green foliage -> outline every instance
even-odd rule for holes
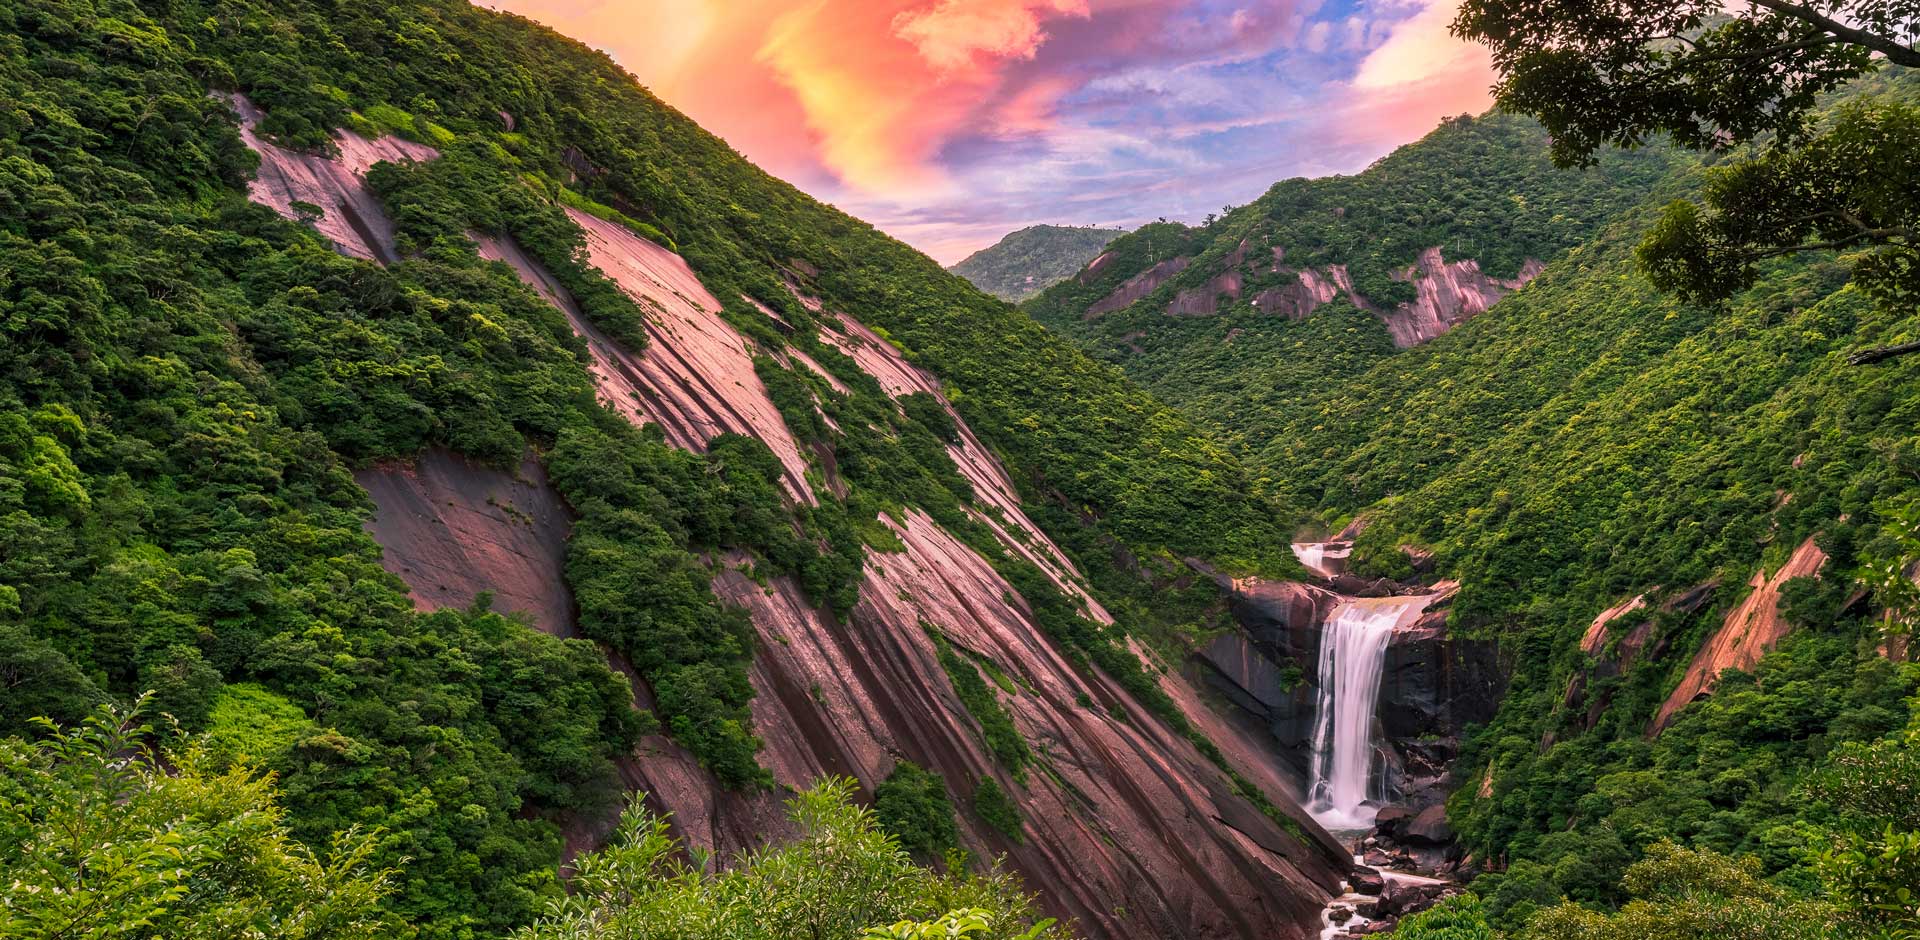
[[[944,780],[935,772],[929,771],[909,761],[900,760],[887,778],[876,787],[872,806],[876,825],[896,839],[902,848],[920,857],[937,858],[958,847],[958,831],[955,814]]]
[[[1501,79],[1495,93],[1503,109],[1538,117],[1553,135],[1553,157],[1563,165],[1590,164],[1606,145],[1637,146],[1659,134],[1693,150],[1716,151],[1760,141],[1755,151],[1715,171],[1700,201],[1675,201],[1641,246],[1641,261],[1656,285],[1696,299],[1721,300],[1753,284],[1762,260],[1805,252],[1866,249],[1850,261],[1861,287],[1891,310],[1910,311],[1920,293],[1920,261],[1914,254],[1916,152],[1920,152],[1920,111],[1909,101],[1847,104],[1835,115],[1824,111],[1825,97],[1887,62],[1904,67],[1920,66],[1915,24],[1920,8],[1908,0],[1843,0],[1828,4],[1765,3],[1733,11],[1673,0],[1600,3],[1469,0],[1453,27],[1459,35],[1489,44]]]
[[[1017,844],[1024,841],[1023,819],[1018,806],[993,776],[986,776],[977,781],[973,797],[974,810],[984,822]]]
[[[1861,250],[1847,257],[1855,282],[1880,302],[1910,309],[1920,294],[1920,264],[1910,236],[1920,221],[1920,108],[1915,105],[1888,100],[1848,101],[1819,134],[1792,147],[1770,147],[1752,158],[1713,171],[1699,204],[1682,200],[1670,205],[1637,252],[1655,286],[1702,301],[1720,301],[1753,284],[1764,259],[1811,250]]]
[[[1616,914],[1602,914],[1569,903],[1542,910],[1518,936],[1524,940],[1804,940],[1863,936],[1836,919],[1836,912],[1824,904],[1793,899],[1786,892],[1759,879],[1758,866],[1751,861],[1738,861],[1708,850],[1694,851],[1665,842],[1650,847],[1646,858],[1628,870],[1623,887],[1632,899]]]
[[[140,712],[103,707],[72,729],[47,725],[39,740],[0,739],[0,880],[9,886],[0,911],[0,937],[117,938],[277,937],[292,940],[343,940],[407,935],[380,907],[394,874],[377,867],[376,834],[347,828],[332,837],[325,852],[314,852],[291,837],[269,779],[217,761],[196,741],[160,754],[147,749],[148,728],[134,726]]]
[[[733,940],[786,940],[796,937],[898,936],[921,936],[915,922],[941,923],[940,931],[981,925],[954,935],[984,940],[1063,940],[1065,934],[1048,921],[1035,922],[1030,902],[1012,878],[996,868],[980,875],[956,868],[940,875],[916,865],[898,842],[875,824],[872,814],[847,802],[853,788],[849,781],[831,780],[791,798],[787,807],[799,834],[790,842],[764,847],[721,868],[689,866],[665,819],[651,815],[636,798],[606,847],[575,859],[570,894],[553,899],[538,922],[515,935],[521,940],[570,940],[614,936],[646,940],[699,937]]]
[[[1427,910],[1401,919],[1396,924],[1392,935],[1399,940],[1494,940],[1495,934],[1487,919],[1479,898],[1471,894],[1464,894],[1445,899]]]
[[[1117,229],[1037,225],[1009,233],[992,246],[975,252],[949,269],[984,291],[1009,302],[1018,303],[1073,275],[1096,256],[1110,242],[1124,233]]]
[[[1528,259],[1550,261],[1591,237],[1618,214],[1632,207],[1679,163],[1673,154],[1659,151],[1611,157],[1591,172],[1556,172],[1548,159],[1546,134],[1526,119],[1498,116],[1454,119],[1354,176],[1288,180],[1275,184],[1264,196],[1199,229],[1156,223],[1112,242],[1100,270],[1060,284],[1024,305],[1037,319],[1126,370],[1128,375],[1245,448],[1265,485],[1298,495],[1293,468],[1276,450],[1292,443],[1291,433],[1320,396],[1339,394],[1344,382],[1396,361],[1394,345],[1375,311],[1356,307],[1343,292],[1301,320],[1257,309],[1252,300],[1271,289],[1299,289],[1299,272],[1310,267],[1331,280],[1331,266],[1342,265],[1362,303],[1381,311],[1414,297],[1414,285],[1401,277],[1423,250],[1438,246],[1448,261],[1472,259],[1491,277],[1514,278]],[[1088,310],[1131,278],[1170,258],[1193,259],[1177,276],[1125,309],[1083,320]],[[1240,279],[1240,297],[1209,316],[1170,317],[1165,314],[1176,296],[1231,273]]]
[[[1678,0],[1629,0],[1592,4],[1559,0],[1470,0],[1461,9],[1453,31],[1489,46],[1501,77],[1495,93],[1503,109],[1537,116],[1552,134],[1555,159],[1564,165],[1588,164],[1602,147],[1638,145],[1661,133],[1692,149],[1726,148],[1771,133],[1790,139],[1802,131],[1820,95],[1873,68],[1871,51],[1892,52],[1901,65],[1920,65],[1911,47],[1913,6],[1905,2],[1838,2],[1815,7],[1785,4],[1726,10]],[[1891,48],[1859,39],[1872,34],[1891,37]],[[1842,32],[1841,21],[1852,23],[1860,32]]]
[[[223,760],[254,766],[272,766],[298,742],[318,731],[296,704],[261,686],[249,683],[235,683],[222,688],[212,707],[204,739],[210,753]]]
[[[981,937],[988,934],[995,922],[992,912],[977,908],[967,908],[948,912],[935,920],[919,922],[903,921],[882,927],[871,927],[862,935],[862,940],[957,940],[968,937]],[[1010,936],[1009,940],[1034,940],[1046,934],[1056,921],[1046,919],[1018,934]]]
[[[1002,766],[1009,771],[1017,782],[1024,782],[1026,765],[1034,759],[1027,743],[972,660],[955,651],[950,641],[929,625],[923,624],[935,646],[939,661],[961,703],[978,724],[988,750]]]

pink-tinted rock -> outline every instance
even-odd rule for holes
[[[565,547],[571,524],[563,503],[548,484],[543,467],[530,456],[522,460],[516,473],[482,466],[445,450],[430,450],[409,463],[384,463],[355,473],[355,478],[374,500],[376,511],[366,527],[383,548],[382,565],[407,583],[417,608],[468,607],[482,591],[494,592],[494,610],[525,613],[541,630],[563,636],[575,636],[571,598],[564,576]]]
[[[871,557],[858,606],[844,624],[814,611],[780,578],[763,587],[738,574],[722,573],[715,589],[750,612],[760,641],[754,669],[756,730],[767,739],[763,759],[782,783],[799,787],[826,773],[845,773],[875,784],[901,754],[938,772],[963,794],[973,779],[997,774],[1022,805],[1029,839],[1015,846],[963,812],[963,841],[984,854],[1004,853],[1051,907],[1079,918],[1082,928],[1097,936],[1281,936],[1313,914],[1338,873],[1338,845],[1300,842],[1233,795],[1231,785],[1187,743],[1145,712],[1105,676],[1077,671],[1042,633],[1009,585],[980,557],[916,510],[896,529],[907,551]],[[1051,768],[1016,786],[1001,775],[943,673],[925,628],[931,626],[960,648],[994,663],[1016,683],[1017,693],[999,695],[1020,731]],[[1244,771],[1262,774],[1264,761]]]
[[[790,498],[810,502],[813,496],[805,480],[806,460],[754,371],[749,342],[719,316],[720,305],[679,256],[621,226],[575,211],[572,218],[587,234],[590,261],[646,309],[648,348],[632,353],[592,324],[553,279],[509,240],[480,239],[481,255],[511,264],[527,283],[565,312],[574,330],[587,340],[592,358],[589,367],[605,404],[638,423],[659,423],[669,443],[699,452],[719,433],[735,433],[756,437],[768,445],[783,466],[783,484]]]
[[[1727,614],[1721,625],[1694,657],[1682,679],[1664,703],[1649,730],[1655,734],[1664,729],[1681,709],[1691,702],[1710,693],[1721,672],[1727,669],[1752,670],[1762,656],[1791,630],[1792,625],[1779,611],[1780,590],[1791,578],[1816,576],[1826,560],[1826,554],[1808,537],[1770,579],[1764,570],[1757,571],[1749,582],[1753,589],[1736,608]]]
[[[1179,291],[1166,312],[1171,316],[1210,316],[1219,312],[1222,296],[1230,303],[1240,298],[1243,284],[1241,274],[1236,270],[1229,270],[1212,278],[1200,287]]]
[[[569,208],[571,219],[586,233],[590,261],[651,313],[647,319],[648,348],[635,355],[584,329],[594,349],[598,375],[614,365],[619,377],[602,385],[604,394],[640,392],[673,444],[700,451],[714,435],[730,432],[754,437],[767,444],[781,463],[789,496],[809,503],[813,497],[804,479],[806,460],[753,369],[753,351],[748,341],[720,316],[721,306],[681,257],[621,225]]]
[[[1082,318],[1090,320],[1121,309],[1143,298],[1189,266],[1191,259],[1183,256],[1161,261],[1125,282],[1110,295],[1089,307]]]
[[[1024,513],[1014,482],[1000,462],[946,399],[941,383],[931,374],[908,361],[899,350],[854,318],[839,317],[840,330],[822,329],[821,338],[852,357],[861,370],[874,377],[888,394],[895,397],[922,392],[932,395],[941,402],[958,429],[958,440],[947,445],[947,454],[973,487],[978,501],[993,510],[993,514],[976,514],[1008,548],[1040,567],[1057,585],[1080,602],[1088,616],[1102,623],[1112,622],[1110,616],[1084,589],[1084,579],[1049,536]]]
[[[1040,630],[1026,604],[984,559],[916,510],[895,526],[905,552],[869,555],[858,604],[844,622],[811,607],[789,580],[771,577],[764,586],[740,571],[748,559],[728,557],[714,581],[716,594],[748,611],[759,641],[752,671],[754,727],[767,743],[760,758],[782,784],[801,787],[827,774],[848,774],[872,788],[902,756],[942,774],[962,808],[976,779],[998,776],[1022,807],[1029,839],[1015,846],[963,811],[963,842],[982,855],[1005,854],[1051,911],[1074,918],[1091,937],[1303,937],[1342,868],[1342,849],[1307,820],[1305,843],[1251,807],[1192,745],[1145,711],[1109,678],[1074,666]],[[622,766],[629,786],[647,789],[693,843],[731,854],[784,831],[773,795],[728,793],[691,768],[680,749],[661,739]],[[936,659],[928,626],[1012,676],[1018,691],[1000,696],[1020,731],[1047,763],[1023,785],[1013,784],[994,763]],[[950,453],[974,486],[1001,538],[1079,596],[1091,618],[1110,619],[1079,587],[1080,577],[1064,554],[1026,517],[1002,465],[962,421]],[[1162,685],[1246,776],[1289,810],[1294,796],[1255,737],[1222,723],[1178,677],[1162,676]],[[893,394],[941,391],[935,380],[858,322],[822,331]],[[528,260],[499,245],[489,247],[565,308],[568,301]],[[622,372],[604,367],[595,371],[605,396],[618,398]],[[689,394],[713,394],[707,384]]]
[[[1494,279],[1481,272],[1478,262],[1472,259],[1450,262],[1445,261],[1438,246],[1421,251],[1415,266],[1395,275],[1395,279],[1415,283],[1417,298],[1380,315],[1397,347],[1409,347],[1439,336],[1461,322],[1483,312],[1505,295],[1526,285],[1545,268],[1540,261],[1529,259],[1514,279]]]
[[[249,183],[249,198],[292,220],[301,218],[296,202],[317,206],[322,212],[313,227],[345,255],[384,263],[396,260],[393,226],[376,197],[365,187],[364,175],[375,163],[429,161],[439,156],[432,148],[389,135],[373,140],[342,129],[333,134],[338,155],[330,156],[286,150],[260,137],[256,130],[265,113],[242,95],[227,95],[225,99],[241,118],[240,134],[243,141],[261,157],[255,179]]]
[[[1114,255],[1112,251],[1105,251],[1090,262],[1076,275],[1076,279],[1081,285],[1089,284],[1100,276],[1114,262]]]

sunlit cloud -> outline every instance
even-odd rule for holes
[[[1491,73],[1484,53],[1447,35],[1452,0],[681,0],[489,0],[604,49],[659,95],[767,169],[949,262],[1015,228],[1039,222],[1130,226],[1161,216],[1194,221],[1227,203],[1245,203],[1279,178],[1356,170],[1453,114],[1485,110]]]

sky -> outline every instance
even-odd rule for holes
[[[1195,223],[1226,205],[1252,201],[1279,179],[1357,171],[1398,145],[1417,139],[1447,116],[1486,110],[1493,76],[1484,51],[1447,35],[1456,0],[483,0],[487,5],[525,15],[606,52],[654,92],[765,169],[949,264],[1019,228],[1039,223],[1133,227],[1160,217]]]

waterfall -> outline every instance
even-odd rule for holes
[[[1323,561],[1325,554],[1325,543],[1293,543],[1291,547],[1296,557],[1310,572],[1325,577],[1328,572],[1323,566]]]
[[[1298,542],[1290,544],[1294,554],[1309,571],[1322,578],[1331,578],[1345,569],[1345,564],[1352,550],[1352,543],[1344,541],[1329,542]]]
[[[1321,637],[1318,676],[1318,699],[1312,741],[1312,785],[1310,810],[1328,829],[1359,829],[1369,826],[1379,803],[1385,799],[1384,782],[1375,771],[1376,744],[1373,734],[1374,719],[1388,645],[1396,627],[1411,613],[1416,615],[1431,600],[1426,597],[1392,597],[1375,599],[1349,598],[1336,609],[1325,626]]]

